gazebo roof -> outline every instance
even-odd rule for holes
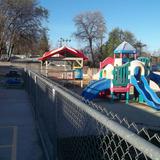
[[[43,56],[38,59],[39,60],[41,60],[42,61],[47,59],[51,57],[59,57],[63,58],[70,57],[70,58],[72,57],[77,58],[75,57],[79,58],[83,58],[83,60],[88,60],[88,59],[84,54],[83,52],[69,47],[67,46],[63,46],[63,47],[49,51],[44,53]]]
[[[125,41],[121,43],[114,51],[115,54],[120,54],[118,53],[127,54],[136,54],[136,50],[132,45]]]

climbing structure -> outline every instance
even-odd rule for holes
[[[113,77],[112,84],[113,84],[110,89],[112,97],[112,101],[114,98],[113,99],[114,93],[120,93],[118,94],[125,93],[126,93],[126,103],[128,103],[129,98],[129,94],[130,88],[131,86],[129,82],[130,82],[129,77],[129,67],[130,63],[126,63],[126,64],[122,66],[118,66],[114,67],[113,72]]]
[[[138,97],[139,102],[144,102],[148,105],[155,109],[160,110],[160,100],[159,98],[150,87],[148,82],[149,82],[150,77],[155,77],[151,71],[150,70],[150,59],[147,57],[141,57],[137,58],[137,56],[136,49],[128,43],[124,42],[121,44],[115,49],[114,54],[114,58],[108,57],[102,62],[100,64],[100,68],[98,73],[99,75],[99,80],[95,81],[93,82],[95,83],[90,83],[84,90],[82,94],[85,98],[91,100],[102,94],[100,93],[106,94],[110,93],[112,102],[117,94],[120,98],[122,94],[126,96],[126,103],[128,103],[130,98],[130,95],[135,96],[135,100]],[[158,77],[156,74],[156,78]],[[160,75],[159,78],[160,80]]]

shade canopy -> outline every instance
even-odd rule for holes
[[[83,52],[66,46],[63,46],[63,47],[49,51],[44,53],[42,57],[38,59],[42,61],[46,60],[51,57],[58,57],[62,58],[71,57],[83,58],[83,60],[88,60],[88,59],[84,54]]]
[[[136,50],[132,45],[125,41],[121,43],[114,51],[115,54],[121,54],[119,53],[126,54],[136,54]]]

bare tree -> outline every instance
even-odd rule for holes
[[[106,27],[104,18],[101,13],[97,11],[98,12],[86,12],[78,15],[74,18],[75,26],[76,26],[77,30],[74,34],[76,38],[83,41],[88,43],[89,45],[92,58],[93,64],[95,67],[95,62],[93,48],[93,43],[97,41],[100,41],[102,43],[104,36],[104,35],[106,31]]]
[[[48,12],[44,7],[38,6],[37,1],[38,0],[0,0],[0,48],[0,52],[1,52],[5,45],[7,49],[7,53],[10,60],[11,55],[13,52],[13,50],[17,50],[21,48],[21,50],[25,48],[24,52],[28,48],[23,46],[29,46],[38,41],[39,35],[42,29],[43,29],[41,21],[46,18],[47,18]]]
[[[43,52],[49,51],[50,46],[48,41],[47,30],[44,29],[41,34],[39,43],[38,50],[39,54],[42,55],[45,53]]]
[[[142,41],[137,41],[134,45],[134,46],[137,50],[139,54],[139,56],[142,56],[142,52],[143,48],[147,46],[147,45],[141,42]]]

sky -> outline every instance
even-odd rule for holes
[[[111,30],[118,26],[120,29],[127,30],[133,33],[137,39],[146,44],[147,44],[147,50],[152,51],[158,50],[160,47],[160,0],[39,0],[40,5],[48,9],[49,13],[49,18],[47,23],[44,24],[49,28],[48,36],[50,40],[51,48],[56,48],[61,37],[65,39],[72,39],[69,45],[76,48],[80,48],[82,45],[81,43],[74,39],[73,34],[76,30],[73,20],[76,15],[89,11],[100,11],[105,18],[107,30],[107,35]]]

